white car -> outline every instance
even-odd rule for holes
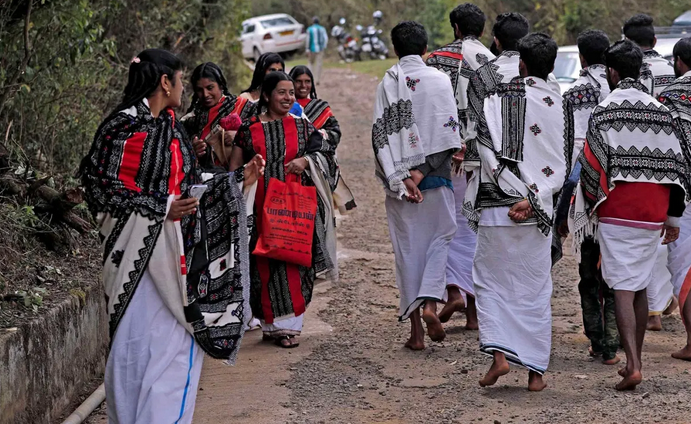
[[[570,46],[559,47],[553,73],[559,83],[562,93],[566,92],[579,77],[581,69],[578,47],[574,45]]]
[[[242,23],[242,30],[241,39],[243,56],[248,59],[252,59],[257,60],[261,54],[268,52],[279,53],[283,55],[289,55],[299,50],[305,50],[305,45],[306,31],[304,26],[296,21],[292,16],[285,14],[274,14],[250,18]]]

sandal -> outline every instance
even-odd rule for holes
[[[272,342],[276,339],[274,337],[267,334],[263,334],[262,337],[262,341],[268,341]]]
[[[274,338],[274,344],[279,347],[287,349],[295,348],[299,346],[299,342],[296,340],[295,336],[282,336]]]

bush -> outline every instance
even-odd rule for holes
[[[13,155],[15,162],[29,163],[50,173],[72,174],[82,156],[86,154],[96,129],[104,115],[117,103],[126,82],[126,75],[130,59],[144,48],[159,47],[178,53],[190,70],[202,60],[213,60],[223,67],[231,87],[245,85],[248,72],[242,64],[238,38],[241,21],[249,14],[250,0],[172,0],[166,1],[88,0],[6,0],[0,8],[0,87],[0,142],[5,143]]]

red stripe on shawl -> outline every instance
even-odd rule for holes
[[[208,120],[201,134],[200,138],[203,140],[210,133],[212,129],[212,125],[217,116],[222,105],[226,98],[222,97],[217,104],[210,109],[208,116]]]
[[[303,315],[306,307],[304,298],[302,294],[302,284],[298,266],[294,264],[286,264],[288,284],[295,316]],[[289,116],[288,118],[284,118],[282,122],[284,128],[285,140],[285,159],[284,164],[287,166],[293,159],[297,157],[299,149],[298,133],[295,119]],[[300,181],[299,176],[296,180]]]
[[[584,154],[586,159],[591,166],[599,173],[600,177],[600,186],[607,197],[609,194],[609,188],[606,174],[600,164],[597,158],[592,151],[589,146],[589,142],[586,140],[584,148]],[[587,196],[592,200],[597,200],[593,195],[589,193],[584,191],[586,196]]]
[[[330,106],[327,106],[323,112],[312,122],[313,126],[317,129],[322,129],[323,126],[330,117],[334,116]],[[297,99],[298,103],[304,108],[306,108],[308,104],[313,100],[306,97],[306,99]]]
[[[451,52],[442,51],[440,52],[434,52],[429,55],[429,57],[442,56],[456,59],[461,60],[463,60],[463,55],[459,53],[455,53]]]
[[[241,113],[244,108],[247,105],[248,101],[246,98],[237,97],[239,98],[236,98],[236,102],[233,110],[232,113],[236,113],[241,116]]]
[[[138,187],[135,180],[141,164],[141,156],[143,149],[144,143],[148,135],[146,132],[137,132],[126,140],[118,175],[118,179],[120,179],[127,189],[137,192],[141,192],[141,188]]]

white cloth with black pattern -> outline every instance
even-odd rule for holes
[[[426,156],[461,147],[457,111],[451,83],[448,76],[442,72],[425,65],[420,56],[411,55],[401,58],[397,64],[390,68],[377,88],[374,111],[374,122],[372,132],[372,141],[376,159],[376,175],[382,181],[387,195],[401,200],[406,192],[403,180],[410,176],[410,170],[424,163]]]

